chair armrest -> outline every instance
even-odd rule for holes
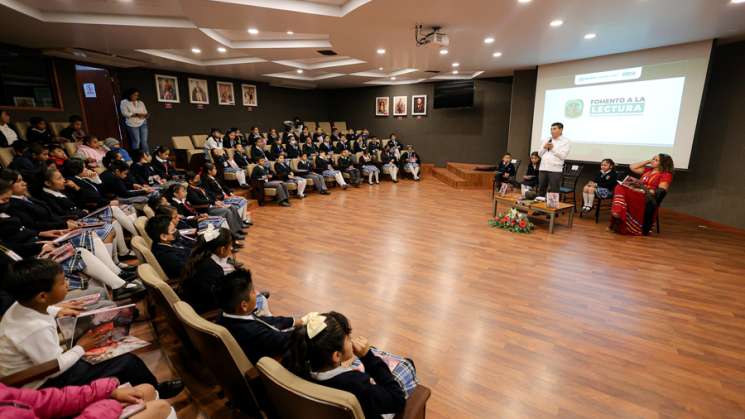
[[[424,419],[426,414],[426,404],[431,395],[431,390],[425,386],[419,385],[417,387],[406,402],[404,411],[396,415],[394,419]]]
[[[59,372],[59,366],[58,361],[56,359],[28,368],[0,379],[0,382],[11,387],[20,387],[28,383],[35,381],[53,374]]]

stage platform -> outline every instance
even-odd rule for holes
[[[445,168],[440,168],[436,167],[432,169],[433,177],[448,185],[457,189],[491,189],[493,182],[494,172],[475,171],[475,167],[486,166],[493,166],[493,164],[485,163],[481,164],[461,163],[454,163],[448,162]]]

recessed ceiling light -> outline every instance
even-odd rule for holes
[[[382,55],[386,53],[386,50],[382,48],[378,48],[380,49],[377,49],[377,54],[378,54]]]
[[[379,67],[378,69],[379,71],[383,71],[385,69],[383,67]]]
[[[288,33],[286,34],[290,36],[294,35],[294,32],[290,30],[285,33]]]
[[[458,70],[454,70],[453,69],[452,74],[456,75],[460,72]]]
[[[438,52],[442,55],[447,55],[449,53],[448,49],[442,49]]]
[[[524,4],[528,3],[532,0],[518,0],[519,3]]]
[[[453,62],[455,63],[452,63],[452,67],[456,68],[460,66],[461,65],[457,62]]]
[[[736,4],[745,3],[745,0],[731,0],[732,5],[733,4]]]
[[[396,80],[396,77],[394,76],[389,78],[391,79],[389,80]]]
[[[494,42],[496,40],[492,37],[489,37],[485,38],[483,42],[486,44],[490,44]]]
[[[503,56],[502,55],[502,53],[500,52],[495,52],[491,55],[496,58]]]
[[[298,69],[295,71],[299,74],[303,74],[303,70],[302,69]]]
[[[564,24],[563,20],[557,19],[552,21],[550,23],[551,28],[552,27],[558,27]]]
[[[201,49],[194,47],[196,48],[192,48],[191,51],[196,54],[197,54],[201,53]]]
[[[588,33],[584,35],[584,39],[586,39],[588,40],[596,38],[597,35],[594,33]]]
[[[255,28],[250,28],[246,31],[250,34],[253,35],[257,35],[259,32],[259,30]]]
[[[219,47],[218,46],[217,51],[221,53],[225,53],[227,50],[227,49],[223,47]]]

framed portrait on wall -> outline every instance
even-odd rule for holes
[[[427,115],[427,95],[412,95],[412,110],[411,114],[416,116],[417,115]]]
[[[180,101],[177,77],[157,74],[155,76],[157,98],[158,102],[175,103],[179,103]]]
[[[376,101],[375,114],[377,116],[390,116],[390,97],[376,97]]]
[[[394,96],[393,101],[393,116],[406,116],[408,113],[408,96]]]
[[[235,101],[233,83],[231,82],[225,82],[217,81],[216,86],[217,84],[218,104],[221,105],[235,105]]]
[[[189,97],[190,103],[197,104],[209,104],[208,88],[207,84],[207,80],[202,79],[198,79],[188,78],[188,87]]]
[[[257,89],[255,85],[245,84],[241,84],[242,98],[242,102],[243,106],[256,107],[258,106]]]

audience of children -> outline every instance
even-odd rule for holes
[[[169,160],[170,149],[159,146],[152,159],[146,151],[133,150],[130,166],[118,141],[108,141],[105,149],[94,136],[84,136],[81,121],[71,119],[71,127],[63,133],[67,139],[83,139],[77,155],[69,159],[64,149],[50,139],[40,140],[46,125],[39,123],[36,144],[20,148],[15,164],[40,186],[29,192],[20,173],[4,170],[0,185],[0,263],[9,273],[0,286],[0,293],[10,306],[0,322],[0,377],[55,358],[61,363],[59,373],[30,384],[34,387],[61,387],[68,398],[88,397],[73,409],[48,410],[38,416],[48,417],[73,415],[86,411],[117,415],[122,405],[113,401],[145,403],[147,408],[132,418],[164,418],[173,413],[167,403],[153,402],[155,388],[162,398],[172,397],[184,387],[179,380],[159,384],[139,358],[129,353],[93,366],[81,360],[84,351],[98,345],[99,335],[84,336],[67,352],[57,344],[55,315],[77,314],[61,302],[67,297],[67,282],[74,283],[82,274],[102,283],[100,288],[92,283],[88,292],[99,292],[108,298],[105,286],[112,289],[115,301],[130,297],[145,290],[131,268],[117,261],[134,256],[127,246],[124,233],[137,234],[134,224],[136,213],[119,204],[134,200],[139,205],[147,203],[158,214],[149,219],[145,228],[152,241],[152,251],[169,278],[181,280],[182,297],[200,312],[223,308],[219,321],[233,333],[253,363],[264,355],[280,359],[300,353],[295,346],[297,330],[305,327],[306,318],[272,317],[268,307],[268,293],[256,293],[249,272],[231,257],[250,222],[245,199],[234,196],[222,177],[222,173],[244,174],[249,164],[236,129],[228,131],[228,137],[213,131],[215,142],[211,155],[215,164],[205,163],[202,173],[187,173],[185,189]],[[266,139],[253,129],[248,140],[254,144],[251,155],[256,164],[252,178],[277,189],[281,204],[289,205],[288,183],[295,183],[299,197],[303,197],[309,178],[320,193],[329,194],[324,176],[333,177],[344,189],[348,185],[342,173],[349,174],[349,183],[358,186],[363,173],[379,184],[380,165],[385,164],[370,153],[366,138],[337,133],[339,141],[334,148],[323,135],[318,136],[326,145],[314,165],[291,133],[281,136],[274,132]],[[351,389],[367,412],[396,413],[402,409],[407,392],[399,385],[400,405],[378,402],[373,393],[388,386],[384,374],[376,370],[378,356],[363,348],[356,351],[362,362],[352,375],[340,374],[343,380],[307,377],[339,389],[363,376],[381,380],[371,388]],[[418,179],[418,155],[412,160],[393,157],[387,164],[412,163],[402,169]],[[0,400],[22,400],[31,394],[0,386]],[[45,258],[66,243],[72,244],[73,256],[55,261]],[[58,245],[39,241],[55,239],[82,226],[85,232]],[[196,228],[196,239],[180,235],[179,228]],[[269,162],[263,149],[267,143],[275,148],[268,153],[277,161]],[[131,390],[114,389],[120,381],[136,386]],[[223,150],[226,143],[237,152],[229,159]],[[2,131],[8,143],[19,143],[16,139]],[[401,145],[385,149],[395,156]],[[360,162],[351,155],[356,149],[362,154]],[[162,186],[167,190],[162,197],[155,191]],[[344,348],[339,348],[344,354],[345,361],[352,358]],[[50,398],[58,396],[53,391],[43,390]],[[287,155],[297,159],[291,168]],[[311,153],[319,152],[311,143]],[[324,364],[316,372],[323,374]],[[354,148],[349,142],[360,141]],[[96,387],[96,396],[89,394]]]

